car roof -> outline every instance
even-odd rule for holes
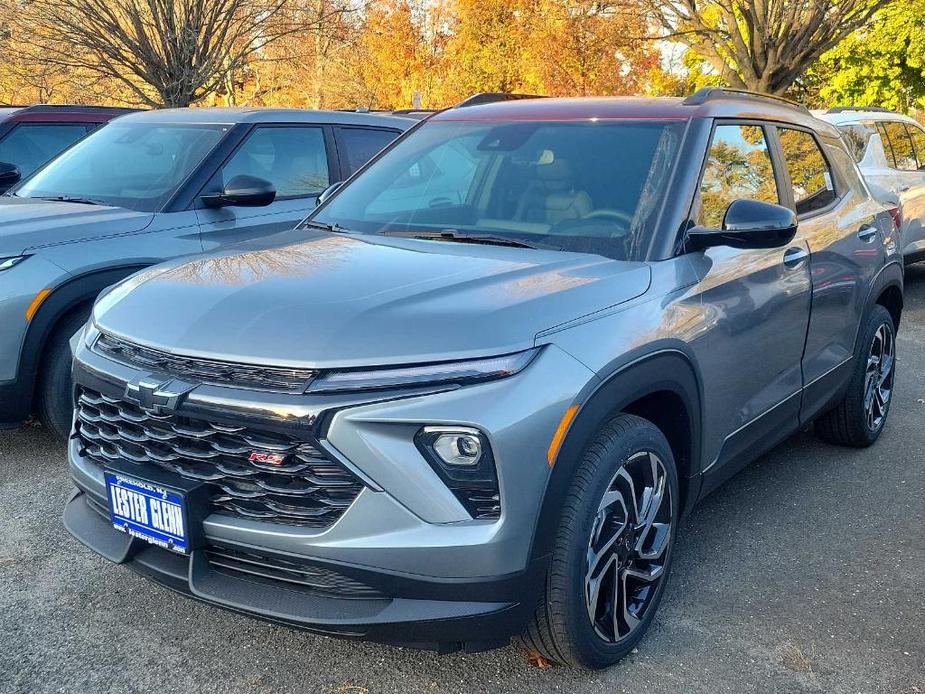
[[[715,89],[701,91],[690,97],[623,97],[519,98],[448,109],[435,114],[430,121],[566,121],[603,119],[652,120],[687,120],[699,118],[726,118],[768,120],[804,126],[838,138],[838,131],[829,124],[816,118],[804,107],[771,97],[729,90]]]
[[[917,123],[915,119],[901,113],[884,109],[871,109],[859,107],[857,109],[849,108],[840,108],[835,110],[821,111],[814,111],[814,115],[819,118],[831,123],[838,125],[857,123],[861,121],[897,121],[911,123]]]
[[[138,109],[108,106],[54,104],[34,104],[36,105],[0,108],[0,121],[11,122],[52,122],[85,123],[102,123],[125,114],[136,112]]]
[[[394,128],[404,130],[412,126],[418,119],[414,118],[376,113],[298,109],[266,108],[231,108],[209,107],[207,108],[186,108],[153,110],[128,115],[122,120],[134,122],[208,124],[232,125],[242,123],[301,123],[355,125]]]

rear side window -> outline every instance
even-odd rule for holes
[[[340,151],[347,165],[347,175],[351,175],[393,140],[398,135],[398,131],[363,128],[338,128]]]
[[[750,125],[719,125],[715,129],[700,188],[700,209],[697,222],[706,227],[717,228],[721,226],[728,206],[736,199],[750,199],[779,204],[779,196],[766,137],[763,127]]]
[[[916,152],[918,165],[919,170],[925,170],[925,131],[920,127],[908,124],[906,125],[911,135],[914,147]]]
[[[790,177],[797,215],[804,215],[825,208],[837,199],[834,182],[831,170],[815,138],[808,132],[790,129],[779,129],[779,138]]]
[[[892,152],[895,169],[906,171],[915,171],[918,167],[911,137],[904,123],[896,121],[889,121],[882,124],[884,130],[887,134]]]
[[[257,127],[219,172],[221,188],[237,175],[255,176],[271,182],[275,186],[278,199],[300,197],[320,194],[329,184],[328,163],[322,127],[287,126],[283,127]]]
[[[16,164],[24,178],[82,137],[88,132],[88,126],[81,124],[19,124],[0,143],[0,162]]]

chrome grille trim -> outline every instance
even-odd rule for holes
[[[284,524],[320,528],[331,526],[354,501],[364,486],[361,481],[340,463],[329,458],[310,437],[298,438],[289,435],[168,414],[153,414],[132,403],[81,387],[78,398],[74,433],[81,445],[81,454],[100,466],[119,461],[126,461],[140,465],[154,465],[188,479],[209,484],[213,511],[234,516]],[[280,464],[264,463],[248,460],[251,452],[284,454],[287,458]]]
[[[303,393],[317,374],[317,370],[243,364],[170,354],[163,351],[129,342],[102,332],[92,346],[93,352],[124,365],[191,380],[211,385],[239,387],[253,390],[294,393]]]

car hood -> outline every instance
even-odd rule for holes
[[[651,270],[643,263],[620,262],[588,254],[457,243],[296,231],[285,237],[299,240],[240,252],[227,252],[158,266],[134,275],[99,300],[93,312],[98,328],[129,340],[175,353],[237,362],[327,368],[436,361],[505,353],[531,347],[538,332],[629,300],[647,291]]]
[[[4,196],[0,200],[0,256],[16,255],[43,247],[87,239],[138,231],[149,225],[154,217],[151,213],[142,213],[114,207]]]

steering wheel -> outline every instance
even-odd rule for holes
[[[597,209],[582,217],[583,220],[592,219],[610,219],[624,223],[628,229],[632,224],[633,220],[633,216],[625,212],[613,209],[603,208],[601,209]]]

